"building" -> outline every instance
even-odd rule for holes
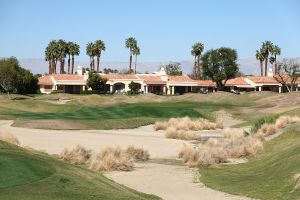
[[[138,83],[140,86],[140,92],[143,93],[166,94],[172,95],[177,94],[182,94],[190,92],[199,92],[203,91],[207,92],[211,92],[215,91],[216,87],[215,83],[209,80],[205,80],[199,81],[193,80],[189,77],[184,75],[180,76],[171,76],[167,75],[164,68],[161,68],[160,71],[153,74],[98,74],[107,80],[107,88],[105,92],[110,93],[124,93],[130,90],[128,85],[132,82]],[[52,74],[43,76],[39,78],[39,84],[41,93],[50,93],[54,91],[63,91],[67,93],[79,93],[88,89],[86,82],[88,78],[88,73],[83,73],[83,69],[80,67],[78,67],[77,74]]]

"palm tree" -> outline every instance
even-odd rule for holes
[[[67,42],[66,47],[66,52],[68,59],[68,69],[67,73],[70,74],[70,73],[71,69],[70,71],[71,63],[71,58],[70,49],[73,44],[73,42]]]
[[[56,67],[57,61],[59,57],[58,46],[58,42],[55,40],[51,40],[45,50],[45,60],[49,62],[49,74],[56,73]]]
[[[102,51],[105,51],[106,50],[105,43],[101,40],[96,40],[94,46],[95,54],[97,58],[97,72],[99,72],[100,64],[100,59]]]
[[[263,76],[264,75],[263,64],[264,59],[265,61],[264,52],[263,54],[262,49],[258,50],[256,50],[256,59],[260,61],[260,66],[261,76]]]
[[[90,58],[90,71],[93,71],[94,69],[94,51],[95,53],[94,48],[94,43],[90,42],[86,45],[86,53]]]
[[[279,46],[278,45],[274,45],[272,48],[271,53],[272,55],[269,60],[270,62],[271,63],[272,63],[274,67],[273,67],[274,69],[273,70],[276,75],[277,73],[277,56],[281,54],[281,50]]]
[[[200,59],[202,52],[204,48],[204,45],[203,44],[198,42],[199,43],[195,43],[192,47],[191,53],[194,57],[194,62],[193,77],[194,79],[198,80],[202,77],[201,76]]]
[[[135,47],[137,46],[137,42],[135,38],[134,37],[130,37],[126,39],[125,43],[125,47],[130,49],[130,56],[129,69],[129,73],[133,72],[132,71],[132,66],[131,68],[132,62],[132,58],[134,46]]]
[[[264,74],[265,72],[264,76],[267,76],[267,73],[268,67],[267,67],[269,59],[269,55],[272,50],[273,46],[273,43],[270,41],[265,41],[264,43],[263,41],[262,48],[264,54],[265,62],[265,69]]]
[[[140,48],[137,46],[135,46],[132,53],[133,53],[134,56],[135,54],[135,67],[134,72],[136,75],[136,70],[137,58],[139,54],[140,56]]]
[[[72,57],[71,72],[72,75],[74,72],[74,56],[77,55],[77,57],[80,53],[80,46],[77,44],[72,42],[72,43],[69,47],[69,52]]]
[[[64,67],[66,54],[67,54],[67,44],[64,40],[60,39],[57,43],[58,43],[58,51],[59,55],[60,67],[60,72],[61,74],[65,73]]]

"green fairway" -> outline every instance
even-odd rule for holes
[[[201,179],[207,186],[233,194],[244,195],[265,200],[297,200],[300,196],[300,190],[294,190],[295,184],[292,177],[297,173],[300,173],[300,124],[288,128],[284,134],[266,144],[265,149],[265,153],[249,159],[249,162],[244,164],[223,166],[215,168],[205,168],[200,170],[201,175]]]
[[[93,172],[83,167],[72,165],[53,158],[45,154],[26,150],[0,141],[0,200],[10,200],[14,199],[23,200],[33,200],[37,199],[50,200],[60,200],[105,199],[109,200],[111,199],[135,200],[145,199],[160,199],[154,196],[141,193],[117,184],[110,180],[104,177],[99,173]]]

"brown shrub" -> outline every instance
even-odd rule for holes
[[[275,125],[275,127],[279,129],[282,128],[284,128],[286,125],[298,122],[300,122],[300,118],[296,116],[281,116],[276,120]]]
[[[0,140],[13,144],[19,146],[20,144],[19,140],[12,134],[8,133],[2,133],[0,136]]]
[[[226,128],[225,130],[224,128],[223,134],[224,138],[233,139],[241,138],[245,136],[244,135],[243,130],[239,129]]]
[[[179,130],[173,127],[169,127],[166,131],[165,136],[168,138],[177,139],[186,140],[190,140],[197,139],[197,135],[196,132],[193,131]]]
[[[144,148],[137,148],[133,146],[129,146],[126,150],[126,153],[130,155],[129,156],[135,159],[136,160],[144,161],[149,160],[150,155],[149,155],[148,151],[143,149]]]
[[[223,124],[223,120],[222,122],[221,118],[217,118],[215,124],[216,122],[216,128],[221,129],[225,128],[224,127]]]
[[[74,164],[85,164],[89,159],[91,155],[91,151],[79,145],[77,145],[73,148],[66,148],[60,153],[59,158],[63,160],[68,161]]]
[[[167,122],[163,121],[164,122],[155,122],[154,126],[154,130],[156,131],[161,130],[166,130],[167,128],[167,124],[168,126]]]
[[[93,154],[91,158],[90,164],[90,168],[96,171],[129,171],[133,170],[134,164],[132,157],[127,153],[125,151],[118,147],[117,148],[113,148],[109,147],[102,150],[98,153]]]
[[[263,124],[259,130],[258,131],[258,132],[262,132],[264,136],[267,136],[275,134],[277,132],[277,128],[276,128],[275,124],[270,124],[264,123],[266,124]]]

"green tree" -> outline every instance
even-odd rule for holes
[[[264,53],[265,62],[264,75],[265,76],[267,76],[268,67],[269,57],[270,52],[272,52],[273,44],[271,41],[265,41],[264,43],[263,41],[262,47],[262,49],[261,47],[263,53]]]
[[[278,45],[274,45],[271,50],[271,56],[269,60],[272,65],[274,66],[273,69],[275,74],[279,73],[278,72],[277,65],[277,56],[281,54],[281,50],[279,46]]]
[[[260,61],[260,72],[261,76],[264,76],[263,61],[265,60],[264,53],[263,54],[262,49],[258,50],[256,50],[256,59]]]
[[[105,43],[101,40],[96,40],[94,44],[95,55],[97,58],[97,72],[99,72],[100,68],[100,59],[102,51],[105,51],[106,50]]]
[[[205,53],[202,57],[203,75],[207,78],[209,78],[216,82],[217,86],[219,90],[222,90],[228,79],[233,78],[235,77],[239,70],[237,63],[237,54],[236,50],[230,48],[222,47],[218,49],[213,49]]]
[[[58,42],[55,40],[51,40],[45,50],[45,60],[49,62],[49,71],[48,69],[49,74],[56,73],[56,70],[57,62],[59,58],[59,53]]]
[[[75,73],[74,72],[74,58],[75,54],[77,57],[80,53],[80,46],[77,44],[72,42],[70,46],[69,47],[69,52],[72,57],[71,70],[71,74]]]
[[[170,75],[175,75],[173,76],[178,75],[182,75],[181,64],[179,63],[170,63],[166,65],[165,68],[167,74]]]
[[[90,58],[90,71],[94,71],[94,59],[95,53],[94,48],[95,50],[94,45],[94,43],[90,42],[86,45],[86,53]]]
[[[191,53],[194,57],[194,66],[192,74],[193,79],[200,80],[201,76],[201,73],[200,58],[204,48],[204,45],[203,44],[198,42],[199,43],[195,43],[192,47]]]
[[[138,94],[140,88],[140,84],[135,82],[131,81],[132,82],[128,85],[130,90],[130,94]]]
[[[118,70],[117,69],[105,68],[103,70],[104,75],[105,74],[114,73],[118,73]]]
[[[125,47],[128,48],[129,48],[130,52],[130,55],[129,68],[128,70],[131,74],[132,70],[132,61],[133,49],[137,46],[137,42],[135,38],[134,37],[130,37],[126,39],[125,43]]]
[[[137,62],[137,58],[140,54],[140,48],[137,46],[135,46],[133,50],[133,55],[135,55],[135,65],[134,72],[136,75],[136,68]]]
[[[87,82],[87,86],[92,88],[93,89],[91,90],[100,91],[104,90],[106,82],[107,82],[107,79],[103,78],[97,74],[98,73],[94,71],[90,71],[89,74],[89,76]]]

